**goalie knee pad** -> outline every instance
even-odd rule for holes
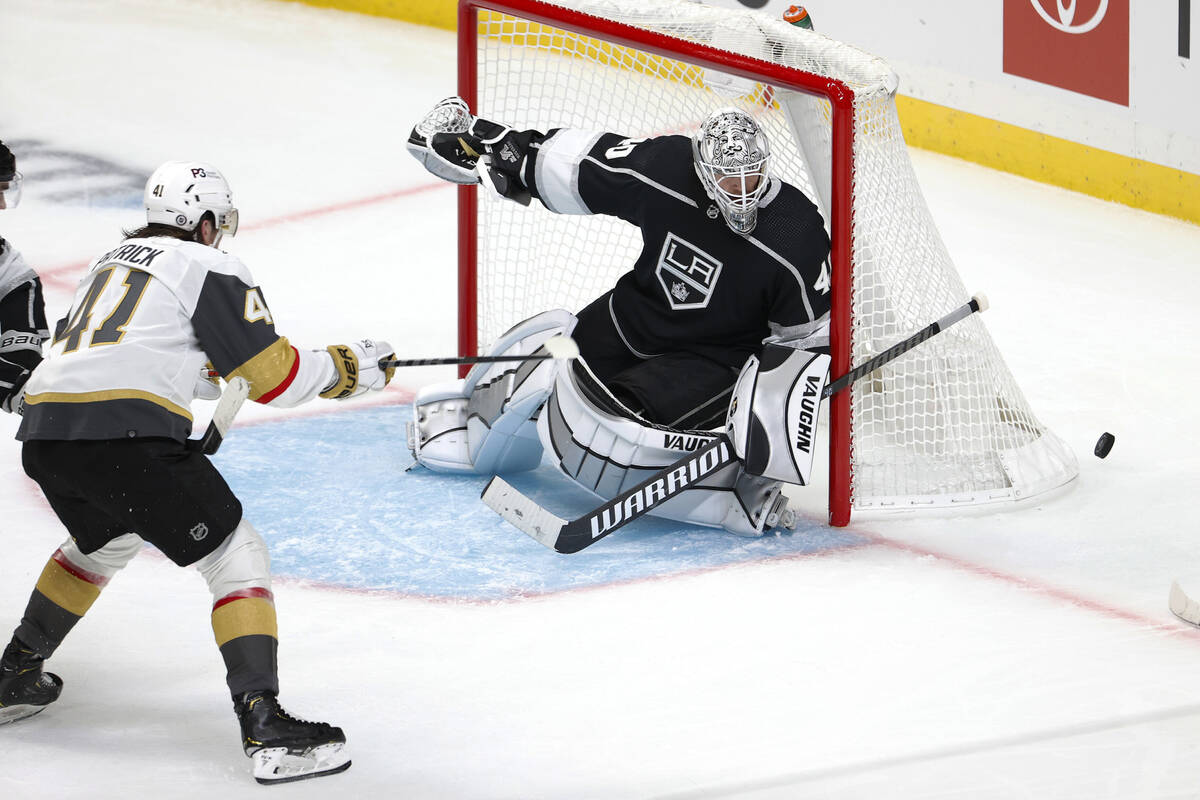
[[[544,447],[558,458],[561,469],[583,487],[608,500],[713,440],[713,432],[677,430],[645,421],[623,406],[593,375],[582,360],[576,360],[574,368],[562,369],[555,381],[554,390],[536,424]],[[779,481],[746,474],[736,462],[718,470],[648,513],[655,516],[724,529],[739,535],[755,536],[778,524],[791,524]]]
[[[534,469],[541,461],[542,449],[533,421],[550,393],[559,362],[552,360],[529,361],[476,364],[462,380],[430,386],[419,391],[414,403],[414,418],[408,427],[408,445],[418,463],[438,471],[484,474],[494,474]],[[571,333],[577,321],[573,315],[564,310],[550,310],[522,322],[500,337],[487,355],[527,355],[535,353],[553,336]]]

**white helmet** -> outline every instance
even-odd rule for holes
[[[213,166],[204,162],[169,161],[157,168],[147,182],[144,194],[147,222],[166,225],[190,231],[196,230],[205,212],[213,212],[219,239],[221,234],[235,235],[238,227],[238,211],[233,207],[231,190],[223,175]]]
[[[697,172],[709,197],[715,201],[729,227],[737,233],[750,234],[756,225],[758,204],[768,185],[769,144],[757,122],[748,114],[731,106],[717,110],[708,115],[693,139],[693,153]]]

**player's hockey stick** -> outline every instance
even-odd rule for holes
[[[1173,614],[1181,620],[1195,626],[1200,627],[1200,604],[1190,598],[1179,585],[1177,581],[1173,581],[1169,592],[1169,608]]]
[[[731,442],[723,432],[706,445],[655,473],[645,480],[577,519],[567,520],[555,515],[521,493],[499,476],[493,477],[482,492],[481,499],[503,518],[542,544],[561,553],[578,552],[694,485],[701,479],[738,460]],[[986,310],[988,305],[985,295],[977,294],[970,301],[830,383],[822,394],[828,397],[974,313]]]
[[[543,344],[544,352],[539,348],[537,352],[525,355],[475,356],[416,359],[402,359],[380,360],[379,365],[381,369],[401,367],[487,363],[522,362],[533,360],[568,359],[578,357],[578,347],[574,340],[564,335],[557,335],[546,340]]]
[[[240,377],[233,377],[227,384],[216,406],[211,420],[202,438],[188,440],[189,449],[197,450],[206,455],[212,455],[216,453],[240,408],[248,396],[250,387],[248,381]]]

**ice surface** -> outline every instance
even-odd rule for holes
[[[699,571],[733,563],[853,547],[867,540],[808,519],[799,530],[748,540],[723,531],[650,518],[635,521],[606,542],[569,557],[557,554],[510,526],[479,500],[486,477],[438,474],[414,463],[402,439],[380,432],[399,430],[413,413],[407,404],[251,427],[232,435],[215,460],[244,504],[245,512],[269,543],[276,572],[355,589],[382,589],[419,596],[478,599],[531,596],[555,591]],[[599,504],[597,499],[546,464],[534,472],[507,476],[520,491],[561,516],[577,517]],[[372,466],[349,481],[344,479],[346,462]]]

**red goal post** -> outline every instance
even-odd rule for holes
[[[635,136],[689,131],[708,110],[734,101],[776,120],[769,134],[777,165],[825,212],[831,239],[831,314],[832,376],[836,377],[967,299],[928,215],[908,163],[894,115],[895,77],[882,61],[845,45],[752,12],[727,10],[673,0],[459,0],[459,93],[478,115],[520,128],[593,127]],[[832,525],[847,525],[852,509],[922,508],[1017,500],[1069,481],[1075,475],[1074,456],[1034,419],[980,323],[970,321],[952,343],[941,347],[938,364],[905,360],[829,401],[829,518]],[[475,187],[459,188],[459,350],[470,356],[510,325],[550,306],[576,311],[613,283],[634,261],[615,252],[626,245],[612,228],[593,234],[591,218],[573,217],[556,235],[547,211],[530,223],[537,204],[528,209],[481,196]],[[906,255],[894,255],[885,228],[873,237],[864,228],[889,212],[874,207],[889,202],[914,207],[922,239],[908,243],[908,258],[931,257],[938,269],[927,298],[914,300],[923,287],[906,287]],[[985,411],[940,407],[943,376],[960,371],[983,372],[983,390],[972,388],[966,407],[998,406]],[[875,153],[863,150],[876,128],[893,126],[885,143],[888,179],[903,187],[894,199],[876,188]],[[971,432],[968,462],[922,415]],[[566,239],[578,246],[558,251],[541,279],[527,266]],[[543,283],[563,283],[564,290],[527,309],[521,303]],[[577,290],[566,286],[570,269],[610,274]],[[1011,468],[993,451],[1020,452],[1031,441],[1044,439],[1052,453],[1010,455]],[[1007,413],[1023,435],[982,430]],[[602,252],[604,264],[578,263],[583,250]],[[809,118],[825,128],[811,141],[803,141]],[[855,120],[868,94],[874,106],[869,120]],[[905,471],[921,472],[920,482],[908,482]],[[911,232],[889,232],[893,239],[910,240]],[[1003,373],[998,390],[987,375]],[[980,482],[971,473],[995,472]]]

